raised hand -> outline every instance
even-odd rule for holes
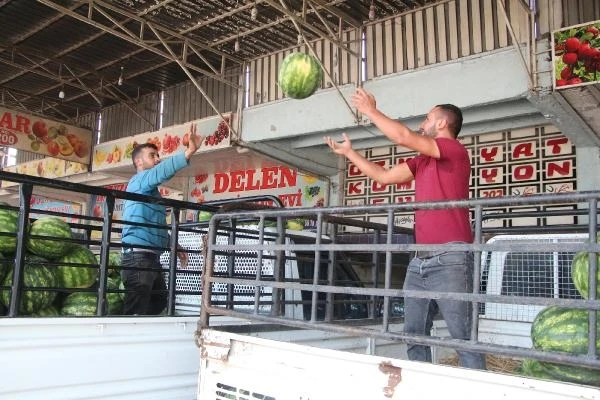
[[[190,127],[189,138],[187,149],[185,153],[186,158],[189,160],[189,157],[194,154],[201,145],[204,139],[203,135],[197,134],[197,130],[196,126],[193,122]]]
[[[367,114],[372,111],[376,109],[376,101],[374,96],[366,91],[362,88],[357,88],[355,93],[351,97],[351,101],[354,107],[360,112],[364,114]]]
[[[352,149],[352,145],[350,139],[344,132],[342,135],[343,140],[341,143],[334,140],[330,136],[324,137],[324,140],[328,146],[332,149],[333,152],[337,154],[346,156]]]

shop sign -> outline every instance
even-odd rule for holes
[[[562,89],[596,83],[600,81],[600,21],[592,22],[573,26],[552,32],[552,41],[553,45],[552,54],[554,85],[554,89]]]
[[[90,130],[28,114],[0,107],[0,146],[5,146],[57,158],[85,164],[89,163],[92,139],[92,134]]]

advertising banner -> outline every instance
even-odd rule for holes
[[[188,201],[200,203],[209,201],[263,195],[272,195],[278,197],[285,207],[322,207],[328,205],[328,182],[321,180],[314,176],[301,173],[296,169],[280,165],[270,165],[262,167],[198,175],[190,179],[188,197]],[[186,220],[190,221],[194,220],[194,215],[188,215]],[[272,202],[267,202],[266,206],[273,206]]]
[[[45,159],[31,161],[12,166],[5,167],[4,171],[39,177],[49,178],[54,179],[77,174],[87,172],[87,166],[83,164],[50,157],[44,158]],[[17,185],[18,184],[8,181],[0,181],[0,187],[6,188]]]
[[[89,163],[92,141],[92,132],[89,130],[36,116],[0,107],[0,145],[18,149],[85,164]]]
[[[204,136],[204,142],[198,151],[200,153],[204,151],[228,147],[230,143],[229,130],[226,123],[217,116],[165,128],[157,131],[141,134],[95,145],[92,168],[94,172],[120,166],[128,166],[132,164],[131,153],[138,144],[146,143],[153,143],[158,148],[161,158],[171,155],[187,147],[190,133],[193,124],[198,134]]]
[[[554,45],[552,53],[554,84],[554,89],[560,89],[596,83],[600,80],[600,21],[593,22],[569,27],[556,31],[552,32],[552,41]]]

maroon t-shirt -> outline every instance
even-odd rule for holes
[[[466,148],[457,140],[445,138],[436,138],[441,158],[437,159],[432,157],[421,155],[407,161],[408,166],[415,178],[415,201],[426,201],[461,200],[469,198],[470,169],[470,159]],[[435,210],[416,210],[415,215],[415,235],[417,244],[441,244],[456,241],[471,243],[473,239],[468,208],[450,208]]]

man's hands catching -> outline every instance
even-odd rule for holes
[[[193,122],[190,127],[189,138],[187,149],[185,151],[185,157],[189,162],[190,157],[194,154],[201,145],[204,139],[203,135],[197,134],[196,130],[196,126]]]
[[[351,101],[353,106],[360,112],[368,116],[373,112],[376,111],[376,101],[374,96],[363,89],[359,87],[356,91],[351,97]]]
[[[337,142],[328,136],[323,138],[324,140],[334,153],[346,156],[353,150],[351,142],[346,133],[342,133],[343,142]]]

